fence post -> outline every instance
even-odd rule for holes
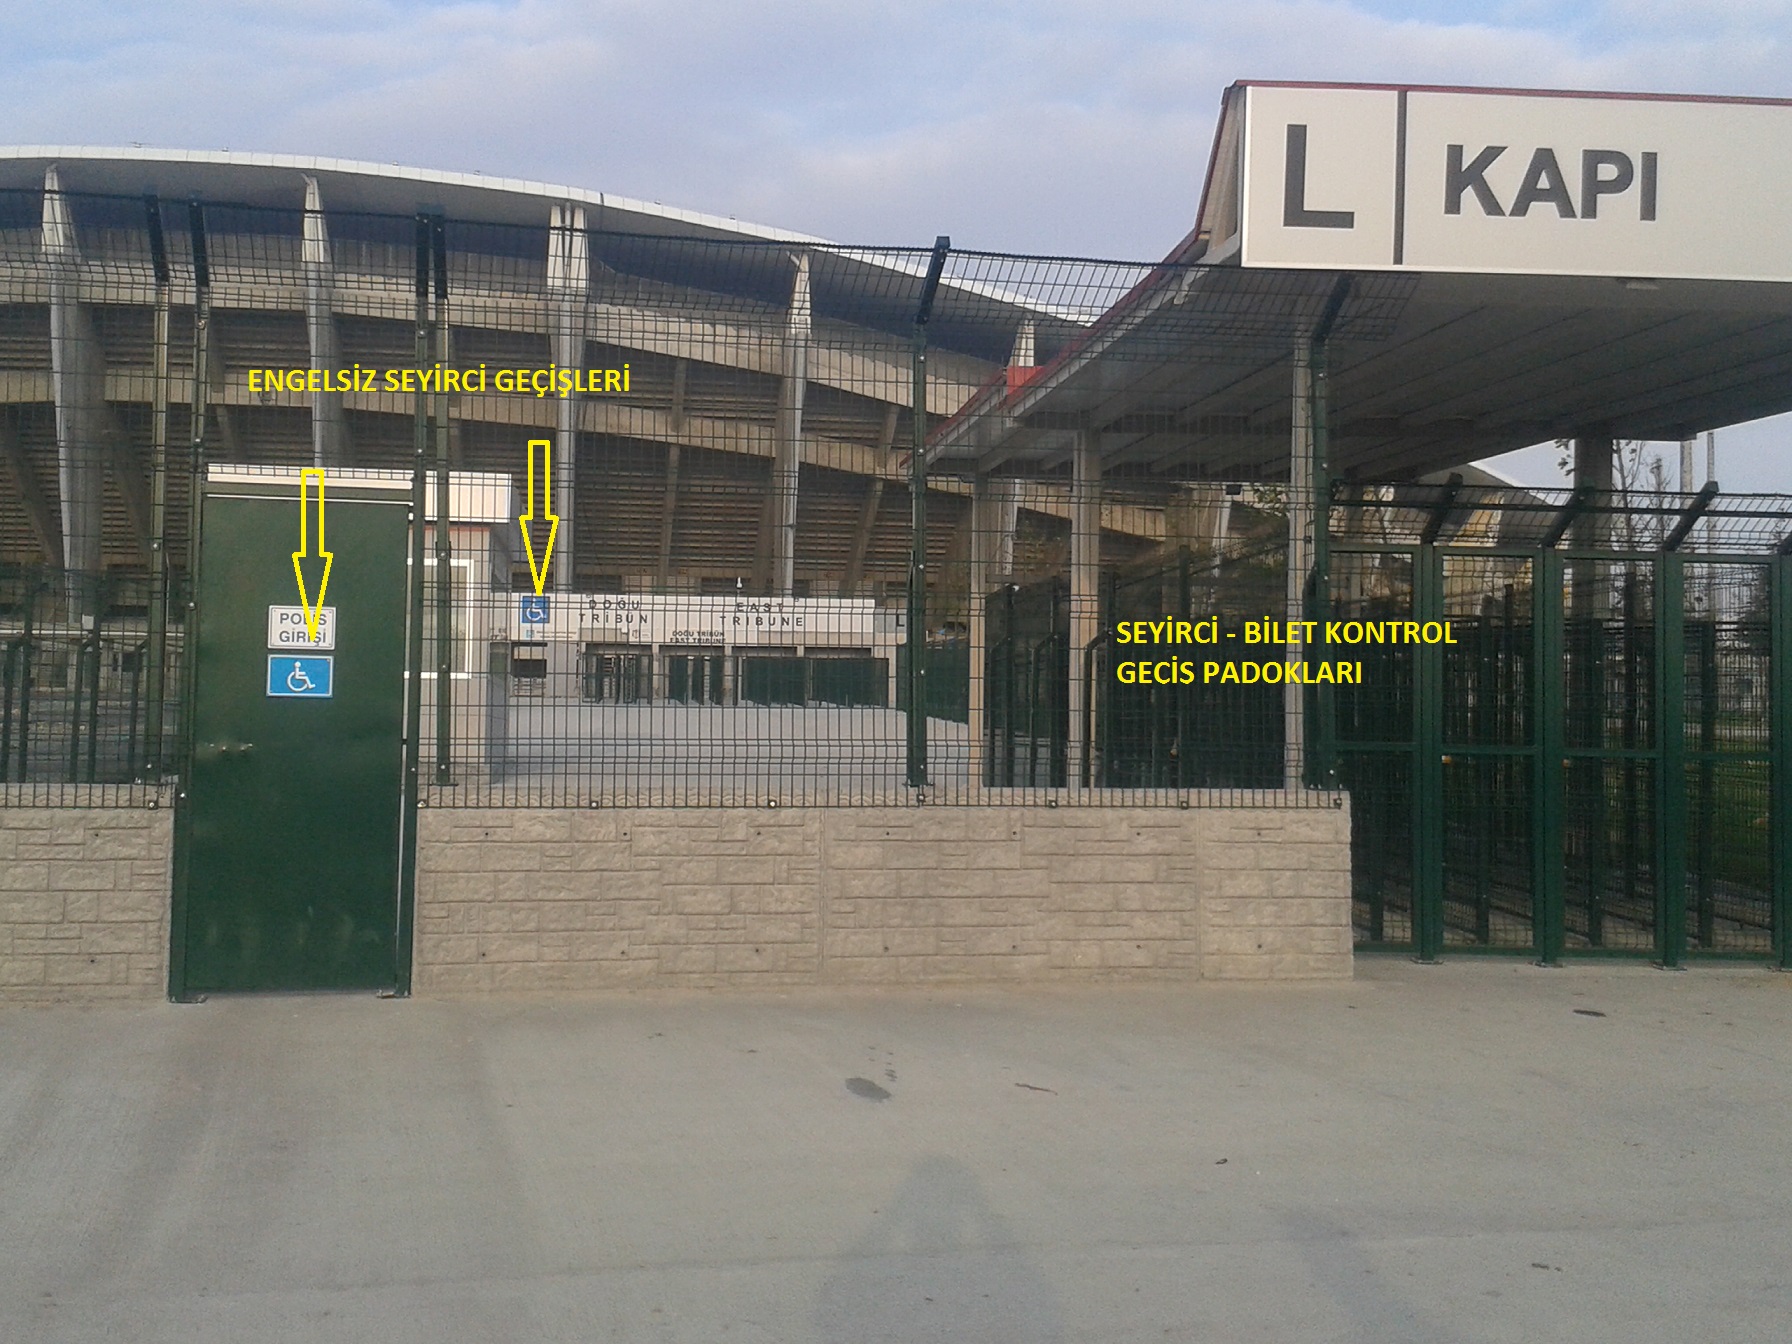
[[[111,601],[110,584],[103,576],[97,584],[98,595],[93,616],[94,621],[89,642],[88,736],[86,770],[86,782],[90,784],[97,782],[99,740],[100,736],[101,682],[103,671],[103,616]]]
[[[911,532],[906,643],[908,647],[907,784],[914,789],[927,784],[926,611],[926,508],[927,330],[933,303],[950,246],[950,238],[941,234],[936,240],[916,310],[912,350],[911,385],[912,446],[910,458]]]
[[[421,748],[421,703],[424,632],[424,567],[427,508],[429,428],[426,395],[420,388],[414,395],[410,564],[406,650],[406,697],[401,815],[402,838],[400,862],[395,993],[408,997],[412,987],[411,943],[413,938]],[[426,367],[429,356],[429,301],[431,220],[421,213],[414,221],[414,345],[417,367]]]
[[[171,275],[158,200],[153,194],[146,201],[147,222],[156,287],[156,303],[153,324],[151,450],[150,582],[145,682],[144,758],[140,778],[149,783],[159,782],[163,773],[164,664],[167,644],[168,585],[166,545]]]
[[[1677,968],[1683,964],[1686,948],[1686,781],[1684,707],[1684,559],[1676,553],[1664,553],[1655,562],[1656,795],[1655,799],[1656,929],[1657,952],[1663,968]]]
[[[68,713],[69,736],[68,757],[68,779],[70,783],[78,782],[82,740],[82,705],[86,688],[85,676],[87,665],[86,632],[92,628],[88,623],[94,619],[90,613],[82,612],[79,618],[82,622],[82,634],[75,639],[73,661],[73,684]],[[89,604],[84,601],[76,608],[85,607]]]
[[[123,775],[126,779],[136,778],[139,740],[138,734],[141,690],[148,644],[147,639],[134,648],[128,703],[128,720]]]
[[[1534,766],[1532,798],[1533,892],[1533,944],[1540,965],[1560,966],[1565,948],[1564,797],[1564,689],[1562,672],[1564,652],[1564,561],[1552,547],[1537,553],[1533,595],[1534,718]]]
[[[13,733],[13,718],[15,675],[15,663],[22,648],[22,641],[12,640],[0,647],[0,785],[5,784],[10,774]]]
[[[1349,276],[1340,278],[1309,348],[1309,373],[1311,465],[1309,475],[1313,511],[1312,564],[1304,619],[1318,622],[1320,657],[1331,657],[1323,636],[1331,608],[1330,573],[1331,568],[1330,521],[1332,478],[1329,462],[1330,397],[1329,392],[1329,333],[1349,289]],[[1336,756],[1336,699],[1333,685],[1324,682],[1313,687],[1307,778],[1310,787],[1335,790],[1340,786]],[[1315,641],[1305,641],[1303,661],[1312,662]]]
[[[1694,849],[1691,865],[1696,877],[1697,942],[1702,949],[1711,949],[1715,938],[1715,911],[1713,877],[1716,804],[1714,755],[1716,750],[1718,706],[1717,683],[1717,626],[1715,613],[1708,606],[1703,620],[1696,625],[1700,692],[1699,751],[1696,820],[1693,824]]]
[[[190,420],[187,560],[180,700],[182,711],[176,750],[178,776],[169,931],[168,991],[171,998],[186,1000],[187,903],[186,899],[191,812],[185,804],[194,751],[194,707],[199,689],[198,656],[200,615],[198,605],[203,558],[203,519],[207,470],[205,442],[209,371],[209,329],[211,310],[209,247],[202,203],[195,197],[188,206],[189,233],[194,279],[193,367]]]
[[[927,783],[926,664],[926,477],[925,462],[926,332],[918,323],[912,353],[912,438],[909,479],[911,503],[911,548],[908,579],[906,648],[907,714],[907,784],[916,789]]]
[[[1770,798],[1772,873],[1773,935],[1777,966],[1783,970],[1792,970],[1792,555],[1781,552],[1771,562]]]
[[[37,600],[49,585],[35,572],[28,585],[18,650],[19,708],[17,718],[18,781],[23,784],[28,780],[30,757],[31,700],[34,684],[35,624]]]
[[[189,233],[195,284],[192,381],[190,419],[188,521],[186,587],[186,607],[182,647],[182,713],[178,752],[179,770],[183,781],[190,775],[193,707],[198,685],[198,656],[199,613],[197,608],[200,572],[203,558],[203,512],[206,477],[205,428],[208,409],[211,298],[210,287],[209,246],[202,203],[195,199],[189,205]]]
[[[1439,960],[1444,943],[1444,875],[1443,674],[1442,646],[1420,643],[1414,650],[1416,693],[1415,701],[1414,846],[1413,934],[1416,959],[1427,964]],[[1420,624],[1442,620],[1442,558],[1434,544],[1417,547],[1414,579],[1415,617]]]
[[[453,785],[452,761],[453,667],[453,611],[449,402],[446,393],[438,391],[435,397],[436,481],[435,576],[436,648],[436,737],[434,782],[438,785]],[[436,357],[442,367],[450,364],[450,327],[445,222],[439,214],[431,221],[430,236],[434,273]]]

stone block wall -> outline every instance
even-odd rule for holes
[[[1034,981],[1104,978],[1325,978],[1351,974],[1349,814],[1341,797],[1336,807],[1142,808],[1005,806],[808,809],[429,809],[420,816],[415,987],[419,992],[669,985]]]
[[[1350,823],[1347,810],[1281,809],[1209,809],[1199,813],[1206,921],[1204,974],[1213,979],[1304,979],[1349,975],[1352,960]]]
[[[805,809],[426,809],[420,816],[415,986],[420,993],[660,985],[1017,982],[1111,978],[1326,978],[1351,974],[1348,811],[1340,807],[1127,808],[1022,806]],[[166,805],[90,807],[0,807],[0,1001],[163,996],[166,987],[173,813]]]
[[[172,808],[102,805],[49,808],[0,806],[0,1001],[112,998],[159,998],[166,994],[172,843]]]

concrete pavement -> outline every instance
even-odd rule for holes
[[[1778,1341],[1792,1333],[1792,976],[1706,966],[1682,975],[1616,963],[1546,971],[1507,961],[1464,959],[1436,968],[1365,958],[1353,983],[383,1001],[360,997],[217,999],[198,1006],[22,1008],[0,1011],[0,1339],[24,1341],[830,1341]]]

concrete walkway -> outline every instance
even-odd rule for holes
[[[1792,976],[1705,967],[1681,975],[1621,964],[1544,971],[1511,962],[1464,959],[1436,969],[1369,959],[1353,984],[388,1002],[365,998],[241,998],[185,1007],[11,1009],[0,1013],[0,1339],[38,1341],[467,1341],[1213,1341],[1762,1341],[1792,1338]]]

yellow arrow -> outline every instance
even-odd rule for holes
[[[300,547],[292,553],[294,569],[306,621],[309,642],[316,643],[318,636],[318,622],[321,616],[334,556],[325,547],[324,496],[324,473],[322,469],[311,468],[301,470],[299,537]],[[325,562],[315,605],[309,599],[301,560],[309,557],[308,526],[309,514],[307,488],[314,477],[316,485],[317,539],[317,555]]]
[[[559,519],[552,509],[551,440],[540,439],[527,441],[527,476],[528,482],[527,507],[518,519],[528,557],[536,596],[542,595],[548,575],[548,567],[557,533]],[[551,525],[540,562],[537,566],[529,524],[534,519],[536,450],[539,446],[541,450],[541,498],[543,518]]]

